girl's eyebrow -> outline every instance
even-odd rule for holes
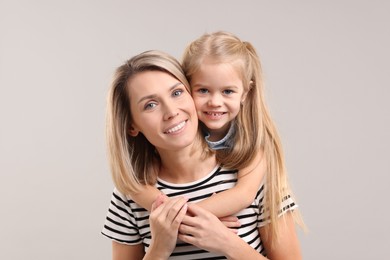
[[[193,85],[192,84],[192,88],[210,88],[210,86],[206,84],[202,83],[197,83]]]
[[[239,88],[235,85],[228,85],[223,87],[227,88],[237,89]]]
[[[151,94],[153,95],[148,95],[143,97],[137,102],[138,104],[145,100],[149,99],[153,99],[157,97],[157,95],[155,94]],[[173,90],[175,88],[180,85],[184,85],[183,84],[182,82],[178,82],[176,83],[172,86],[169,88],[169,92]]]
[[[202,83],[199,83],[192,85],[192,88],[200,87],[203,88],[208,88],[208,86]],[[226,88],[237,89],[239,88],[235,85],[224,85],[226,86],[221,86],[221,88]]]

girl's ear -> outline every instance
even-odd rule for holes
[[[129,130],[128,131],[128,132],[131,136],[136,137],[138,135],[139,131],[140,130],[138,130],[133,126],[131,126]]]

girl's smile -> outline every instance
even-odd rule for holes
[[[222,116],[226,115],[228,113],[224,112],[203,112],[207,118],[208,117],[211,120],[220,120]]]

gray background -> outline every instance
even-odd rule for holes
[[[113,186],[106,160],[104,132],[105,98],[114,69],[129,57],[147,49],[160,49],[180,58],[185,46],[203,33],[218,30],[227,30],[252,43],[260,53],[265,73],[267,100],[283,140],[290,179],[310,231],[306,234],[299,231],[304,259],[388,259],[390,224],[386,189],[389,185],[390,109],[389,102],[390,18],[388,1],[167,1],[14,1],[0,0],[0,7],[0,208],[0,259],[110,259],[111,243],[100,235]]]

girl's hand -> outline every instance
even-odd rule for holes
[[[170,199],[161,200],[160,195],[153,204],[152,207],[149,219],[152,239],[150,247],[147,253],[148,259],[167,259],[175,248],[178,234],[178,230],[184,216],[185,216],[187,209],[187,199],[183,197],[178,197]]]
[[[188,206],[187,215],[183,219],[179,229],[179,234],[178,238],[183,241],[208,251],[225,255],[229,246],[228,242],[232,236],[237,236],[215,216],[211,213],[194,204],[189,204]],[[233,221],[224,221],[230,226]]]
[[[222,223],[223,224],[231,231],[236,234],[239,232],[237,231],[239,230],[235,229],[241,226],[241,224],[236,216],[230,216],[226,217],[220,218],[219,219]]]
[[[169,199],[164,193],[160,193],[153,203],[152,206],[151,211],[157,208]]]

